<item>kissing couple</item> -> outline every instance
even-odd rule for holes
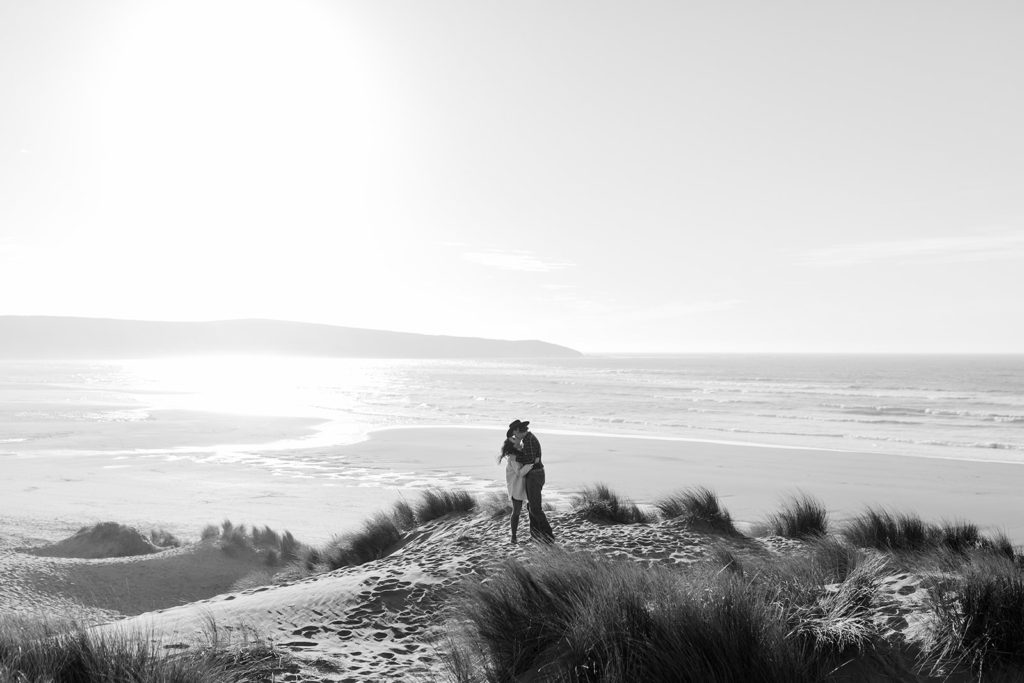
[[[509,425],[498,462],[507,458],[506,471],[506,481],[513,508],[511,520],[511,544],[517,544],[517,531],[523,503],[527,503],[531,538],[539,542],[550,544],[554,543],[554,535],[542,506],[541,494],[545,481],[545,473],[539,440],[529,429],[530,422],[516,419]]]

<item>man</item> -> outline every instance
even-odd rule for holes
[[[541,492],[545,482],[545,474],[541,454],[541,446],[535,435],[528,430],[529,422],[516,419],[509,426],[514,438],[523,442],[522,452],[515,457],[520,464],[533,464],[532,468],[524,477],[527,500],[531,537],[538,541],[550,544],[554,542],[553,532],[542,507]]]

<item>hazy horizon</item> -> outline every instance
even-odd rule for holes
[[[510,3],[233,0],[161,2],[43,0],[0,6],[0,288],[0,315],[46,315],[165,321],[267,319],[403,332],[509,340],[536,339],[590,353],[761,353],[1014,354],[1024,350],[1024,101],[1020,81],[1024,6],[1017,3],[737,3]]]
[[[778,351],[697,349],[685,351],[646,351],[607,349],[583,350],[565,347],[591,357],[672,357],[729,355],[742,356],[808,356],[927,357],[946,356],[1009,357],[1024,356],[1024,352],[929,351],[845,351],[841,350],[793,351]],[[273,319],[218,319],[196,320],[163,320],[139,318],[101,318],[82,317],[81,320],[107,320],[119,322],[178,323],[259,322],[307,325],[322,325],[326,323]],[[533,342],[556,343],[543,339],[506,339],[482,337],[475,335],[468,335],[461,338],[508,342]],[[413,336],[424,334],[411,330],[403,330],[368,328],[350,328],[361,331],[406,334]],[[0,322],[6,317],[78,318],[78,316],[0,316]],[[335,327],[344,328],[349,326],[326,324]],[[9,360],[1,355],[0,360]],[[453,336],[440,334],[431,336]],[[240,353],[240,357],[251,354]]]

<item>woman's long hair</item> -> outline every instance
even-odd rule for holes
[[[510,428],[506,434],[506,438],[501,448],[501,449],[498,461],[499,465],[505,457],[513,457],[518,451],[510,440],[513,432]]]

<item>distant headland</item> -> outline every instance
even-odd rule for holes
[[[0,358],[28,359],[143,358],[166,356],[234,354],[385,358],[448,358],[579,357],[582,353],[570,348],[537,340],[504,340],[397,332],[306,323],[256,319],[201,322],[169,322],[45,316],[0,316]]]

